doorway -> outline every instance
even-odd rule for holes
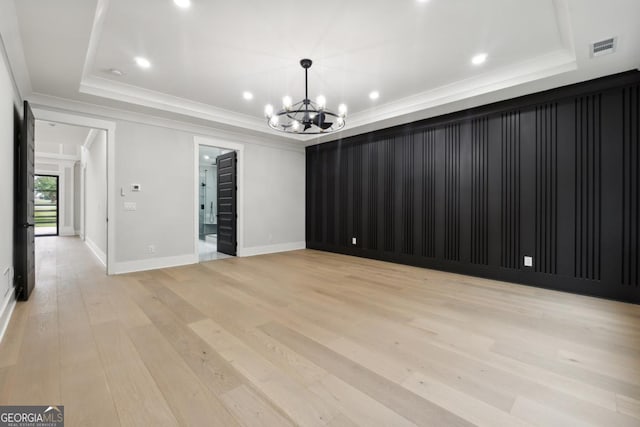
[[[54,175],[44,175],[36,174],[34,177],[34,213],[35,237],[52,236],[59,236],[59,177]]]
[[[115,224],[107,220],[115,215],[115,206],[114,183],[115,133],[116,127],[114,122],[73,114],[36,108],[32,111],[41,127],[37,133],[40,144],[36,153],[36,174],[54,175],[59,171],[59,199],[58,203],[59,235],[67,237],[77,236],[87,244],[101,264],[106,264],[106,274],[113,274],[115,270]],[[89,184],[91,166],[84,167],[93,155],[96,154],[95,180],[99,186],[98,190],[91,191]],[[91,245],[87,234],[90,224],[85,219],[85,212],[88,220],[92,209],[97,213],[92,216],[96,221],[96,239],[91,239],[96,245]],[[78,131],[83,130],[84,140],[76,138]],[[94,202],[85,194],[96,195]],[[62,138],[54,138],[58,132]]]
[[[198,183],[197,202],[198,220],[197,235],[198,257],[199,262],[228,258],[236,255],[236,199],[236,152],[226,148],[204,145],[198,145]]]

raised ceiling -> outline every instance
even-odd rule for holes
[[[310,95],[325,94],[329,104],[347,103],[349,111],[345,135],[422,118],[456,109],[640,67],[640,31],[636,23],[640,10],[640,2],[633,0],[432,0],[424,2],[413,0],[328,0],[321,2],[290,0],[271,2],[252,0],[230,2],[193,0],[190,9],[179,9],[172,0],[61,0],[54,2],[20,0],[15,2],[22,43],[34,93],[138,111],[157,113],[269,132],[262,115],[265,103],[279,104],[283,94],[298,99],[303,97],[303,74],[297,62],[305,56],[315,60],[310,73]],[[619,37],[616,54],[595,58],[589,56],[589,43],[612,36]],[[478,67],[470,63],[473,54],[488,53],[488,60]],[[140,69],[133,60],[140,55],[152,62],[150,69]],[[381,97],[373,102],[367,95],[376,89]],[[250,102],[242,98],[244,90],[254,95]],[[122,70],[123,76],[111,74],[110,69]]]

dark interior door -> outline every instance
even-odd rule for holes
[[[237,165],[237,156],[235,150],[217,157],[217,186],[218,226],[217,251],[230,255],[236,255],[237,243],[237,179],[236,175]]]
[[[15,157],[15,186],[14,199],[15,213],[14,217],[15,227],[15,251],[14,262],[16,286],[16,297],[20,300],[27,300],[35,285],[34,199],[34,138],[35,120],[31,109],[27,101],[24,101],[24,114],[19,138],[16,138]]]

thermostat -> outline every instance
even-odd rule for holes
[[[140,192],[141,190],[141,185],[139,184],[132,184],[131,187],[131,191],[134,192]]]

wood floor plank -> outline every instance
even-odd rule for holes
[[[407,391],[406,389],[347,359],[319,344],[281,325],[274,323],[269,323],[259,328],[325,369],[386,406],[391,407],[402,416],[419,425],[429,425],[434,424],[458,426],[472,425],[456,415]]]
[[[280,426],[285,427],[294,425],[290,420],[275,410],[256,393],[244,385],[240,386],[222,395],[222,399],[226,406],[234,415],[243,427],[265,427]]]
[[[198,379],[188,367],[184,361],[153,325],[149,325],[127,330],[141,358],[180,424],[185,425],[202,425],[226,427],[231,427],[239,425],[222,404]]]
[[[301,385],[293,381],[286,373],[279,370],[272,364],[210,319],[190,324],[191,328],[234,366],[258,389],[267,396],[291,418],[295,423],[306,426],[323,426],[339,415],[339,411],[324,402]]]
[[[64,404],[68,425],[200,425],[285,426],[538,425],[591,425],[640,426],[640,306],[444,272],[310,250],[241,258],[106,277],[104,267],[78,238],[56,237],[36,240],[36,287],[30,301],[18,303],[0,347],[0,404]]]
[[[28,318],[29,310],[29,306],[22,304],[18,304],[15,308],[4,336],[2,339],[2,344],[0,347],[0,368],[15,365],[18,361],[21,346],[24,335],[25,337],[24,331]]]
[[[108,322],[93,326],[93,330],[107,378],[122,426],[154,425],[179,425],[169,406],[126,333],[124,329],[119,322]]]

